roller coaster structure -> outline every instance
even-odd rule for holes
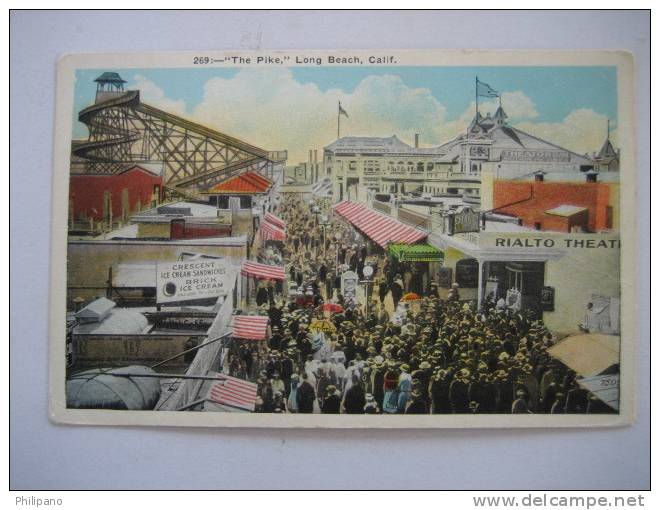
[[[111,174],[120,172],[129,166],[142,163],[161,164],[163,169],[163,184],[168,191],[177,192],[185,196],[198,196],[199,192],[227,178],[248,171],[256,171],[272,179],[274,166],[286,161],[286,151],[270,152],[240,140],[178,116],[166,112],[141,102],[139,91],[97,91],[96,103],[79,111],[79,120],[87,126],[89,133],[88,140],[75,140],[72,145],[72,159],[81,163],[82,173],[99,174]]]

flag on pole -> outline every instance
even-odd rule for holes
[[[338,113],[339,115],[343,115],[347,118],[349,117],[346,111],[342,108],[341,103],[340,101],[338,104]]]
[[[223,375],[223,380],[216,382],[210,388],[206,398],[216,403],[227,405],[249,411],[254,411],[257,394],[257,385],[245,380],[233,377]]]
[[[477,81],[477,96],[490,98],[499,97],[499,93],[486,83],[479,81],[477,77],[476,83]]]

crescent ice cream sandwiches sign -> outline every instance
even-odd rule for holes
[[[163,303],[202,299],[216,297],[227,294],[232,288],[235,276],[235,272],[219,260],[192,260],[163,263],[157,264],[157,303]]]

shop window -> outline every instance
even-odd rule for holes
[[[239,196],[240,205],[240,209],[251,209],[252,207],[252,197],[250,196],[241,196],[240,198]]]
[[[456,283],[463,288],[476,288],[478,285],[478,261],[475,259],[464,259],[456,262]]]
[[[229,209],[229,196],[223,195],[221,195],[217,197],[217,205],[219,209]]]

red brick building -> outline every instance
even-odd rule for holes
[[[566,232],[577,231],[596,232],[615,228],[613,205],[618,198],[614,184],[601,182],[584,182],[588,179],[585,175],[585,181],[577,182],[546,182],[540,177],[533,181],[505,180],[494,180],[493,201],[494,212],[517,217],[521,220],[523,225],[540,230]]]
[[[162,187],[162,177],[139,166],[134,166],[118,174],[74,174],[70,175],[69,200],[69,211],[73,216],[73,221],[87,220],[92,218],[96,221],[112,221],[122,220],[126,222],[131,215],[142,210],[152,207],[155,201],[160,199]]]

